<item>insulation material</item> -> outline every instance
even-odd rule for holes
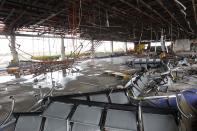
[[[93,107],[85,106],[79,105],[81,106],[78,106],[71,120],[72,121],[82,123],[91,124],[98,125],[100,120],[102,109],[97,107]]]
[[[66,131],[67,129],[67,124],[66,120],[62,119],[64,120],[59,119],[49,118],[47,118],[45,123],[44,130],[45,131]]]
[[[119,92],[115,93],[111,93],[110,96],[112,103],[123,104],[128,104],[129,102],[129,101],[127,97],[124,92]]]
[[[107,103],[108,102],[108,98],[107,98],[106,94],[102,94],[98,95],[94,95],[90,96],[90,100],[93,101],[102,102],[106,102]]]
[[[173,51],[176,52],[186,51],[190,51],[190,40],[188,39],[178,39],[180,40],[176,40],[174,46],[173,47]]]
[[[73,131],[101,131],[99,126],[89,125],[82,124],[78,123],[74,123],[72,130]]]
[[[105,128],[107,129],[111,129],[108,131],[126,131],[128,130],[133,131],[137,131],[137,126],[136,113],[134,112],[124,111],[109,109],[107,113],[106,121],[105,124]],[[123,130],[118,130],[118,129],[122,129]]]
[[[44,111],[43,115],[47,117],[53,117],[57,118],[66,119],[70,112],[73,105],[69,104],[62,103],[58,102],[54,102],[50,104],[48,108]]]
[[[38,131],[40,130],[40,126],[41,124],[42,118],[38,116],[20,116],[17,122],[16,126],[15,131]]]
[[[143,113],[143,117],[144,131],[178,131],[178,129],[173,116],[171,115],[163,115],[157,114]]]

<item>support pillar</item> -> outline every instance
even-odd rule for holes
[[[13,58],[11,64],[14,65],[18,65],[19,63],[18,52],[16,50],[16,43],[15,42],[16,38],[15,33],[12,33],[10,36],[11,41],[10,46],[10,50]]]
[[[114,50],[113,45],[114,47],[113,41],[111,41],[111,52],[113,56],[114,54]]]
[[[73,52],[71,53],[75,53],[75,49],[76,51],[75,46],[75,39],[72,39]]]
[[[125,49],[127,55],[128,51],[127,40],[125,43]]]
[[[65,60],[65,50],[64,41],[64,37],[61,37],[61,60]]]
[[[150,50],[151,46],[151,42],[149,42],[148,45],[147,50],[151,51]]]
[[[137,46],[139,42],[134,42],[134,48],[135,54],[137,51]]]
[[[91,43],[91,58],[94,59],[95,57],[95,51],[94,44],[94,40],[92,38]]]
[[[155,54],[157,52],[157,48],[156,43],[155,41],[155,46],[154,50],[155,48]]]
[[[164,36],[162,32],[161,39],[161,47],[163,52],[167,51],[166,50],[164,38]]]

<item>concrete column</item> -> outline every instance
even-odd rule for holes
[[[112,56],[114,54],[114,50],[113,45],[114,47],[113,41],[111,41],[111,50]]]
[[[73,52],[74,54],[75,52],[75,39],[72,39]]]
[[[16,41],[15,33],[13,33],[10,35],[11,43],[10,47],[11,53],[13,58],[11,63],[15,65],[18,65],[19,63],[18,52],[16,50],[16,46],[15,39]]]
[[[65,52],[64,39],[65,38],[61,37],[61,60],[65,60]]]
[[[134,50],[136,51],[137,46],[139,42],[134,42]]]
[[[165,42],[164,37],[165,36],[161,35],[161,47],[163,52],[166,52]]]
[[[125,50],[127,54],[128,51],[127,40],[125,43]]]
[[[95,58],[95,51],[94,44],[94,40],[92,38],[91,43],[91,57],[92,59]]]
[[[157,52],[157,48],[156,43],[155,41],[155,54]]]
[[[151,46],[151,42],[148,42],[148,46],[147,49],[150,50]]]

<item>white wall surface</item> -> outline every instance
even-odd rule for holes
[[[180,40],[176,40],[174,46],[173,47],[173,51],[176,52],[189,51],[190,51],[190,44],[191,44],[189,39],[178,39]]]

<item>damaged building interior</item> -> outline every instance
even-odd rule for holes
[[[197,131],[197,0],[0,0],[0,131]]]

